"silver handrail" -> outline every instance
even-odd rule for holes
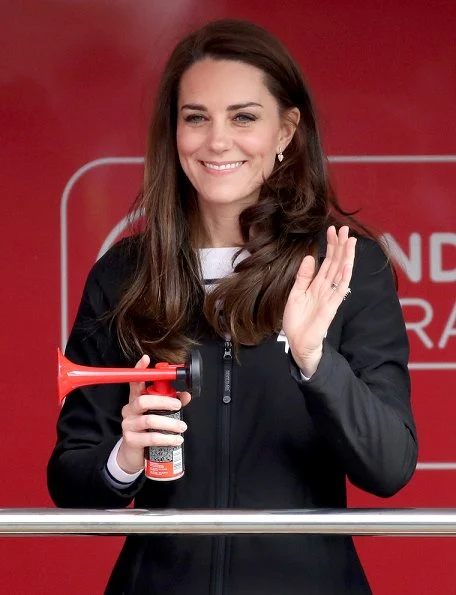
[[[275,533],[314,534],[372,535],[399,536],[456,535],[456,509],[366,509],[332,510],[321,509],[296,511],[252,510],[149,510],[135,509],[107,510],[84,510],[39,508],[35,509],[0,509],[0,536],[77,535],[117,535],[162,533],[171,534],[271,534]]]

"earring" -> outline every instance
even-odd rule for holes
[[[278,154],[277,153],[277,157],[280,163],[281,162],[282,162],[284,158],[283,151],[282,153],[282,149],[283,148],[279,147]]]

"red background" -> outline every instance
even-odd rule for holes
[[[0,507],[51,507],[46,488],[45,468],[55,437],[55,422],[58,411],[56,391],[56,347],[65,339],[65,323],[71,323],[85,276],[110,231],[121,220],[140,186],[142,164],[95,162],[107,158],[142,157],[145,131],[158,75],[168,52],[183,33],[213,18],[229,16],[247,18],[266,26],[286,43],[303,68],[317,102],[327,153],[336,160],[332,172],[344,206],[362,208],[361,217],[390,235],[410,258],[409,237],[417,233],[422,248],[413,265],[423,270],[418,281],[401,272],[401,297],[425,300],[434,315],[425,330],[431,345],[411,329],[413,401],[420,437],[420,466],[411,482],[397,497],[383,501],[350,489],[350,505],[373,507],[456,507],[456,463],[447,470],[438,469],[439,463],[456,461],[455,404],[456,347],[455,314],[456,237],[454,189],[456,185],[456,54],[454,48],[456,5],[452,0],[384,2],[277,0],[135,0],[23,0],[16,2],[0,0],[0,148],[2,311],[0,358],[2,365],[0,434],[2,438]],[[0,590],[17,594],[100,593],[121,544],[122,538],[71,537],[13,538],[0,538]],[[359,551],[375,594],[456,593],[455,538],[371,538],[357,538]],[[449,281],[431,279],[430,270],[437,262],[429,248],[432,236],[449,233],[441,258]],[[403,306],[409,324],[423,318],[423,307]],[[365,163],[366,156],[389,156],[389,163]],[[69,236],[62,253],[62,231],[66,228]],[[428,363],[438,364],[436,369],[421,369]],[[446,327],[446,342],[438,345]],[[61,316],[67,302],[69,316]],[[359,159],[347,164],[348,155]],[[62,203],[68,208],[61,218]]]

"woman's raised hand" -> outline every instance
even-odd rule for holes
[[[132,474],[144,468],[144,448],[151,446],[177,446],[183,442],[182,434],[187,428],[186,424],[182,421],[153,413],[153,411],[163,411],[176,412],[183,406],[187,405],[191,398],[188,392],[177,393],[178,398],[149,394],[142,394],[145,388],[145,382],[131,382],[130,387],[129,403],[122,408],[122,429],[123,439],[117,455],[117,463],[123,471]],[[149,356],[143,355],[141,359],[136,363],[135,368],[147,368],[150,362]],[[161,431],[172,432],[172,434],[165,434]]]
[[[283,319],[283,329],[287,338],[293,357],[305,376],[310,377],[316,370],[322,355],[323,340],[332,321],[340,305],[349,291],[355,255],[356,238],[349,236],[349,226],[342,226],[338,233],[333,225],[327,229],[327,249],[325,258],[317,274],[315,276],[315,259],[311,256],[306,256],[301,263],[285,307]]]

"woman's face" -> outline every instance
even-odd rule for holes
[[[262,181],[271,174],[279,147],[284,149],[290,138],[290,124],[280,117],[278,104],[263,82],[264,75],[261,70],[241,62],[222,60],[204,59],[188,69],[182,77],[178,96],[177,133],[177,146],[180,162],[185,173],[196,190],[201,206],[216,206],[237,205],[239,212],[256,201]]]

